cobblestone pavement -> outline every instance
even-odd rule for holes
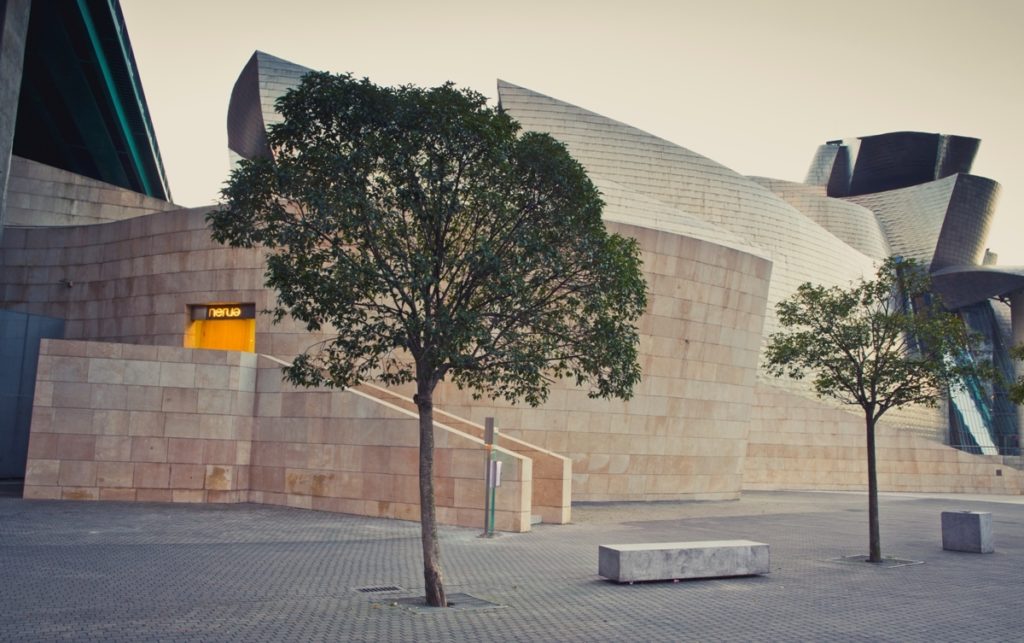
[[[422,589],[418,524],[256,505],[180,505],[31,501],[0,496],[0,641],[171,641],[755,641],[1024,641],[1024,505],[1019,498],[882,496],[883,555],[925,562],[919,565],[883,568],[865,563],[835,562],[839,557],[867,553],[866,501],[863,494],[750,492],[741,501],[708,503],[590,504],[574,508],[574,525],[538,525],[533,532],[480,539],[476,529],[443,528],[441,533],[447,592],[456,596],[456,610],[422,610],[400,599],[419,596]],[[627,585],[608,582],[596,576],[598,544],[738,538],[771,544],[771,573],[761,577]],[[992,511],[996,552],[985,555],[942,551],[939,524],[941,510]],[[390,586],[393,591],[359,592],[359,588]]]

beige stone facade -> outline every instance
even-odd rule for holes
[[[859,491],[866,489],[867,469],[865,423],[862,415],[767,386],[757,386],[744,471],[744,490],[781,489]],[[876,430],[879,489],[884,491],[1019,494],[1024,490],[1024,477],[1015,458],[971,454],[945,445],[938,440],[905,429],[902,421],[884,416]],[[933,413],[933,426],[942,420],[941,413]]]
[[[552,524],[571,521],[571,501],[734,500],[746,489],[865,489],[864,425],[860,415],[813,398],[806,383],[771,380],[758,368],[767,334],[777,328],[773,306],[805,281],[839,285],[870,271],[875,261],[896,250],[927,254],[929,248],[953,246],[956,235],[974,235],[966,247],[975,253],[983,225],[970,227],[964,205],[948,230],[942,227],[942,200],[968,199],[960,178],[943,178],[926,186],[840,200],[827,196],[828,187],[741,176],[706,157],[607,118],[507,83],[499,83],[502,105],[527,128],[553,133],[581,161],[604,196],[608,230],[638,239],[649,293],[648,309],[639,322],[642,379],[630,401],[594,400],[568,382],[555,383],[546,403],[536,408],[482,400],[445,383],[435,392],[436,498],[441,523],[483,527],[484,418],[496,418],[503,475],[496,506],[497,529],[526,532],[537,517]],[[26,474],[25,497],[188,502],[252,502],[407,519],[419,517],[417,419],[410,388],[298,389],[282,381],[280,367],[321,337],[288,320],[275,326],[267,315],[255,315],[254,353],[186,349],[194,307],[226,303],[269,309],[275,295],[265,287],[262,250],[225,248],[211,240],[203,209],[185,209],[105,188],[38,164],[18,161],[9,200],[25,214],[20,226],[8,226],[0,244],[0,300],[4,309],[65,319],[65,340],[46,340],[41,347]],[[974,455],[943,445],[948,420],[941,410],[912,409],[888,415],[879,435],[879,471],[882,490],[1022,493],[1024,479],[1010,458]],[[257,53],[232,97],[232,113],[249,115],[232,133],[235,155],[259,150],[273,97],[296,80],[303,68]],[[908,208],[929,225],[916,238],[900,216]]]
[[[95,342],[44,340],[41,350],[24,493],[26,498],[53,499],[188,502],[254,502],[413,520],[419,517],[418,456],[418,418],[398,397],[374,387],[345,391],[297,389],[281,382],[280,361],[247,353]],[[496,495],[495,527],[503,531],[527,531],[535,514],[550,523],[569,521],[569,460],[507,439],[498,441],[497,457],[503,464],[502,483]],[[479,426],[457,421],[449,425],[443,413],[435,427],[436,499],[441,523],[483,527],[484,487],[480,476],[486,456]]]

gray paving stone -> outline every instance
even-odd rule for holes
[[[818,641],[1020,641],[1024,620],[1017,605],[1024,586],[1024,504],[886,496],[881,499],[883,555],[925,561],[923,565],[890,568],[834,562],[836,558],[864,553],[868,542],[864,495],[757,492],[738,502],[581,505],[574,525],[538,525],[533,532],[480,540],[475,529],[441,529],[447,590],[503,606],[498,609],[414,611],[357,588],[394,584],[403,589],[387,596],[414,597],[422,592],[418,524],[255,505],[214,506],[26,501],[0,497],[0,641],[675,641],[813,640]],[[620,585],[597,577],[597,544],[608,542],[646,542],[749,538],[772,545],[771,574],[761,577]],[[1001,542],[995,554],[981,556],[943,550],[936,515],[949,508],[991,512]]]

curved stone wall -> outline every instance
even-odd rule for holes
[[[7,196],[6,226],[58,226],[92,224],[126,219],[158,211],[174,210],[181,207],[169,202],[14,155],[11,159]]]
[[[640,242],[649,292],[649,308],[640,322],[640,358],[644,376],[629,402],[594,400],[570,382],[555,383],[548,402],[539,408],[473,399],[470,393],[442,382],[433,401],[438,408],[478,422],[491,415],[503,432],[573,459],[573,500],[727,499],[739,497],[743,465],[771,263],[757,255],[696,238],[647,228],[611,223],[608,230],[636,238]]]
[[[609,228],[640,240],[651,303],[640,324],[643,381],[631,402],[597,402],[570,384],[559,385],[542,409],[492,407],[444,385],[434,402],[445,411],[480,421],[491,414],[514,436],[574,459],[574,496],[579,499],[736,498],[740,489],[747,420],[756,370],[771,262],[752,252],[699,238],[715,236],[719,231],[693,227],[690,235],[610,223]],[[264,266],[261,251],[221,247],[210,239],[202,209],[161,213],[110,224],[52,229],[10,228],[4,236],[0,280],[9,308],[67,318],[67,338],[181,347],[188,318],[187,305],[221,301],[253,301],[258,311],[269,307],[273,294],[262,286]],[[289,359],[317,339],[296,324],[271,325],[268,316],[257,317],[256,351]],[[610,205],[613,215],[626,204]]]
[[[213,242],[204,220],[208,207],[153,214],[105,224],[51,228],[7,228],[0,251],[0,284],[5,308],[67,319],[65,338],[181,347],[188,320],[188,305],[215,302],[254,302],[258,311],[268,308],[274,295],[263,286],[264,260],[260,250],[229,248]],[[309,343],[309,335],[297,324],[272,325],[267,315],[257,315],[256,351],[291,357]]]

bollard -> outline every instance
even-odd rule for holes
[[[498,432],[495,426],[494,417],[486,417],[485,422],[484,440],[485,444],[485,496],[484,519],[484,530],[483,537],[494,537],[495,488],[500,482],[500,463],[496,462],[493,447]]]

